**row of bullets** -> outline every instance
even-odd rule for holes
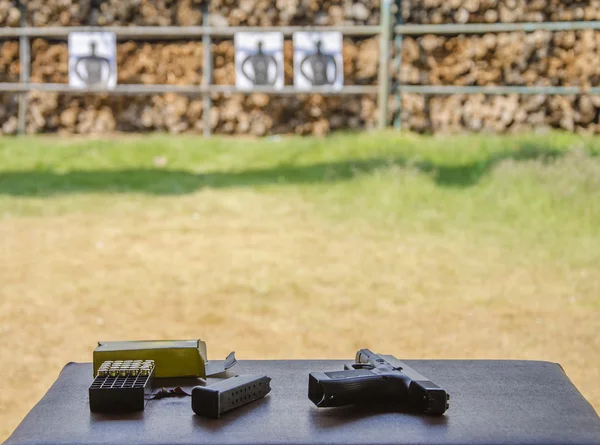
[[[97,374],[98,377],[112,377],[145,376],[149,376],[154,368],[154,360],[118,360],[116,361],[105,361],[99,368]]]

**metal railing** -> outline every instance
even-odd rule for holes
[[[118,39],[149,40],[174,40],[196,38],[208,35],[215,37],[230,38],[239,32],[281,32],[286,36],[290,36],[299,31],[317,32],[324,31],[338,31],[345,35],[356,36],[368,36],[378,34],[381,26],[360,26],[356,25],[340,26],[277,26],[255,27],[220,27],[204,26],[108,26],[104,27],[86,26],[60,27],[36,27],[8,28],[0,29],[0,38],[15,38],[21,36],[55,38],[66,38],[70,32],[89,32],[102,31],[115,33]]]
[[[399,129],[401,125],[402,93],[431,95],[468,94],[503,95],[510,94],[576,95],[585,94],[600,94],[600,88],[541,86],[455,86],[405,85],[390,78],[390,59],[392,39],[395,47],[395,67],[399,74],[401,66],[401,52],[403,36],[431,34],[442,35],[477,34],[507,32],[566,31],[591,29],[600,31],[600,21],[519,23],[415,25],[402,23],[400,12],[401,0],[396,0],[398,9],[394,25],[392,21],[391,0],[381,0],[381,21],[379,25],[310,26],[216,27],[208,26],[208,2],[204,3],[203,26],[119,26],[97,27],[84,26],[68,27],[27,27],[24,2],[20,1],[21,17],[20,28],[0,28],[0,39],[18,38],[20,42],[20,82],[0,83],[0,92],[19,94],[18,129],[20,134],[25,133],[28,102],[27,93],[31,91],[53,92],[64,94],[77,94],[146,95],[172,93],[203,97],[204,113],[204,133],[207,137],[211,131],[210,116],[211,94],[260,93],[279,95],[321,94],[326,95],[378,95],[379,128],[387,127],[389,114],[388,101],[391,94],[395,92],[397,109],[394,126]],[[299,31],[337,31],[346,36],[379,36],[380,42],[378,85],[346,85],[337,91],[327,88],[315,88],[309,91],[299,90],[290,85],[281,89],[258,87],[248,90],[239,89],[232,85],[212,85],[212,64],[211,41],[213,37],[230,38],[239,32],[253,32],[280,32],[289,37]],[[161,40],[202,39],[203,45],[209,51],[203,51],[203,75],[201,85],[157,85],[119,84],[113,89],[91,88],[85,89],[73,88],[66,84],[44,83],[30,83],[31,58],[30,53],[30,39],[36,37],[56,39],[66,39],[71,32],[90,32],[95,31],[114,32],[118,40]]]
[[[210,41],[213,37],[230,38],[239,32],[281,32],[285,36],[290,36],[299,31],[337,31],[346,36],[368,36],[379,35],[382,31],[383,26],[281,26],[259,27],[236,27],[218,28],[207,26],[208,14],[205,9],[204,26],[189,26],[185,27],[169,26],[148,26],[140,27],[120,26],[98,27],[83,26],[71,27],[34,27],[6,28],[0,29],[0,38],[20,38],[20,47],[21,73],[20,82],[10,82],[0,83],[0,92],[19,93],[19,104],[18,127],[20,135],[25,133],[27,104],[26,93],[31,91],[50,92],[65,94],[147,95],[173,93],[192,96],[203,96],[204,120],[203,131],[206,136],[211,134],[210,111],[212,105],[210,96],[214,94],[239,94],[261,93],[284,96],[307,94],[338,95],[350,95],[379,94],[381,89],[378,85],[346,85],[340,89],[319,87],[306,91],[289,86],[278,89],[271,87],[256,87],[251,90],[240,89],[232,85],[220,85],[212,84],[212,57]],[[29,70],[31,62],[29,54],[30,38],[39,37],[57,39],[66,39],[71,32],[93,32],[95,31],[114,32],[118,40],[139,40],[202,39],[203,47],[210,49],[203,52],[203,73],[201,85],[173,85],[119,84],[114,89],[96,88],[72,88],[68,84],[36,83],[29,83]],[[389,77],[387,72],[380,72],[379,80],[385,79]],[[383,32],[389,33],[391,26],[387,26]]]
[[[72,88],[68,84],[52,83],[0,83],[0,91],[19,93],[24,93],[32,91],[48,92],[79,95],[84,94],[131,95],[140,95],[173,93],[191,96],[195,95],[228,94],[243,93],[241,94],[260,93],[285,96],[307,94],[336,95],[348,95],[377,94],[379,90],[378,85],[347,85],[340,89],[332,89],[328,87],[314,87],[309,90],[299,90],[292,86],[285,86],[280,89],[269,87],[255,86],[252,90],[240,89],[233,85],[164,85],[142,84],[119,84],[110,90],[102,87]]]

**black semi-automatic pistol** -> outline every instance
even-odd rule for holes
[[[398,361],[395,367],[378,355],[367,349],[363,349],[357,352],[354,364],[345,366],[345,370],[329,372],[314,372],[309,375],[308,398],[318,407],[336,407],[355,404],[378,403],[394,403],[403,404],[414,411],[431,415],[442,415],[449,407],[449,394],[431,381],[403,363]]]

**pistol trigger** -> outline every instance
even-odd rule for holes
[[[367,369],[365,370],[370,370],[374,369],[374,366],[370,364],[356,363],[351,365],[352,369],[356,370]]]

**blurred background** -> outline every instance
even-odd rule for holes
[[[234,349],[239,359],[318,358],[350,359],[363,347],[402,358],[528,359],[558,362],[597,411],[600,405],[600,363],[600,25],[600,0],[403,0],[386,6],[379,1],[253,0],[238,1],[150,0],[0,0],[0,373],[6,386],[0,394],[0,440],[5,440],[69,361],[88,361],[98,340],[201,338],[207,342],[210,359],[221,359]],[[294,65],[291,32],[309,24],[343,32],[343,90],[321,94],[293,92]],[[269,27],[283,32],[285,91],[242,92],[236,89],[235,49],[231,27]],[[70,88],[68,33],[91,25],[116,33],[116,90],[88,91]]]

